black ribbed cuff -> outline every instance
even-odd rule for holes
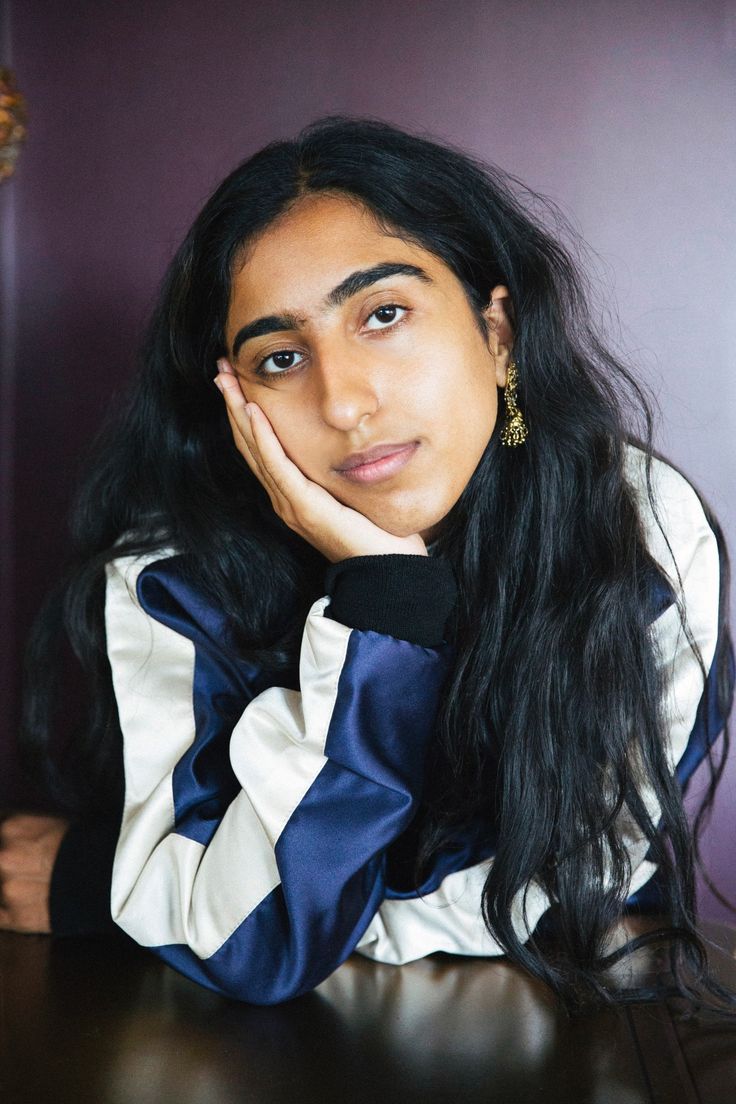
[[[71,825],[63,837],[52,873],[50,888],[49,907],[52,934],[62,936],[74,936],[100,934],[111,934],[119,931],[111,916],[110,899],[113,859],[118,837],[118,825],[112,823],[96,824],[80,822]]]
[[[415,555],[388,554],[352,557],[331,565],[325,573],[325,588],[331,599],[323,614],[350,627],[383,633],[427,647],[437,646],[445,640],[446,623],[457,599],[457,585],[451,565],[448,560]]]

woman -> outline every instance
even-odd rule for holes
[[[653,905],[667,914],[676,986],[690,1000],[705,989],[727,1004],[732,998],[703,972],[705,950],[694,927],[694,843],[682,808],[682,790],[725,724],[732,697],[733,660],[726,622],[727,558],[714,517],[685,478],[651,451],[651,416],[640,386],[594,335],[575,268],[561,246],[523,207],[506,176],[457,151],[376,121],[332,117],[261,150],[233,172],[206,204],[168,270],[133,396],[107,432],[79,500],[75,525],[79,557],[56,609],[90,678],[89,716],[62,771],[68,808],[116,807],[122,746],[125,802],[115,836],[110,913],[118,926],[189,977],[237,999],[272,1004],[312,989],[353,951],[398,964],[439,950],[471,955],[507,954],[552,987],[568,1006],[654,995],[656,991],[612,991],[606,971],[622,953],[611,950],[611,927],[625,910]],[[53,602],[32,643],[25,744],[29,758],[49,763],[50,705],[36,678],[52,640]],[[54,875],[57,898],[70,888],[84,861],[62,846],[64,876]],[[644,413],[643,440],[627,422],[630,406]],[[721,768],[712,768],[709,802]]]

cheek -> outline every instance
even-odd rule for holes
[[[494,429],[498,415],[498,393],[492,364],[482,350],[472,346],[466,349],[464,357],[457,358],[457,344],[447,343],[446,356],[442,355],[441,343],[437,342],[426,354],[417,356],[414,371],[409,371],[410,380],[398,392],[384,395],[385,414],[391,407],[390,427],[423,437],[428,447],[427,457],[435,473],[433,480],[435,494],[444,483],[445,491],[461,491],[477,467]],[[306,476],[321,485],[339,477],[329,471],[330,464],[338,456],[326,450],[325,437],[315,430],[316,419],[311,425],[303,410],[298,414],[286,406],[276,405],[271,409],[261,400],[261,406],[269,420],[286,454]],[[440,470],[445,478],[436,478]]]
[[[492,434],[499,415],[498,396],[495,377],[490,380],[487,376],[468,381],[467,387],[447,397],[443,410],[443,437],[447,446],[451,449],[460,468],[474,470],[482,455]]]
[[[281,445],[288,458],[308,477],[314,478],[320,467],[321,452],[317,435],[305,431],[298,418],[282,413],[280,417],[275,416],[269,419]],[[322,467],[324,467],[324,457],[322,457]]]

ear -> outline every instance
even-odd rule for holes
[[[508,365],[514,337],[512,322],[513,308],[508,290],[505,285],[496,285],[492,290],[489,302],[483,312],[488,322],[488,344],[489,350],[494,359],[498,386],[503,387],[506,383]]]

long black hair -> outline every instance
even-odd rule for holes
[[[414,869],[417,883],[428,860],[462,826],[485,816],[496,827],[498,844],[482,897],[485,922],[506,954],[553,988],[568,1008],[662,995],[662,986],[627,988],[611,985],[609,971],[622,955],[655,940],[669,947],[676,994],[728,1008],[733,998],[711,978],[695,915],[694,859],[699,857],[676,780],[667,764],[662,682],[643,596],[651,567],[634,494],[623,473],[627,444],[643,449],[651,509],[652,405],[637,378],[603,343],[592,320],[587,285],[570,249],[547,227],[539,198],[507,174],[451,146],[374,119],[332,116],[311,123],[293,140],[272,142],[235,169],[218,187],[190,229],[164,279],[134,386],[101,437],[73,512],[75,557],[68,574],[41,614],[29,646],[23,741],[27,761],[43,768],[63,807],[76,812],[105,799],[119,769],[120,732],[103,635],[104,564],[115,556],[173,546],[185,555],[201,586],[231,616],[234,647],[277,672],[292,668],[309,605],[320,596],[326,560],[275,516],[266,492],[235,448],[213,379],[216,358],[224,353],[232,268],[246,245],[306,193],[334,193],[360,200],[383,228],[423,247],[445,262],[463,285],[479,327],[493,286],[507,285],[515,313],[514,357],[519,369],[519,402],[530,431],[524,447],[504,448],[495,430],[474,474],[442,526],[437,549],[454,567],[460,593],[451,628],[457,656],[437,720]],[[607,954],[606,935],[623,910],[631,868],[616,822],[625,805],[637,821],[658,867],[670,925]],[[88,678],[88,712],[62,763],[51,754],[54,691],[37,673],[48,670],[62,625]],[[548,933],[520,941],[511,918],[515,899],[532,878],[552,901]],[[703,504],[721,545],[721,639],[727,641],[728,558],[714,516]],[[658,799],[662,822],[654,824],[636,786],[635,758]],[[728,662],[719,664],[718,691],[722,715],[728,716],[732,690]],[[714,765],[701,815],[712,803],[729,740],[725,729],[721,762]]]

